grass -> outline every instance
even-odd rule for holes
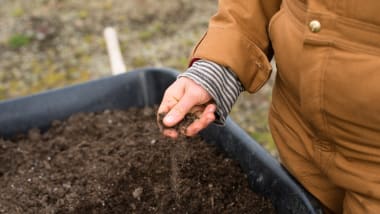
[[[17,49],[26,46],[31,43],[31,38],[25,35],[21,34],[16,34],[12,36],[11,36],[8,41],[8,45],[12,48]]]

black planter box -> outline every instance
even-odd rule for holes
[[[0,102],[0,137],[8,138],[18,133],[23,133],[30,129],[36,127],[46,131],[51,121],[58,119],[62,120],[75,113],[101,111],[105,109],[125,109],[131,107],[137,107],[152,106],[160,103],[165,90],[176,78],[178,72],[168,69],[147,68],[133,71],[123,74],[55,90],[17,99],[9,100]],[[252,190],[259,194],[270,198],[278,213],[294,213],[307,214],[322,213],[319,203],[293,179],[279,163],[232,121],[228,119],[225,127],[211,125],[201,133],[206,142],[218,145],[231,157],[239,161],[240,165],[248,176],[249,183]]]

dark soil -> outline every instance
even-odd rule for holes
[[[130,109],[126,111],[105,111],[101,113],[80,113],[72,116],[65,121],[54,121],[48,132],[42,133],[36,129],[30,130],[26,136],[20,136],[12,140],[0,140],[0,213],[273,213],[270,203],[252,192],[248,187],[247,179],[236,162],[228,158],[216,148],[203,142],[200,138],[181,138],[176,141],[163,137],[160,133],[156,123],[155,109],[148,108],[144,109]]]
[[[187,127],[193,123],[196,119],[199,119],[195,114],[191,113],[186,114],[184,118],[178,123],[172,127],[168,127],[163,123],[163,119],[166,115],[166,113],[162,113],[158,114],[158,121],[157,121],[160,128],[162,130],[167,128],[176,130],[180,135],[185,136],[186,131]]]

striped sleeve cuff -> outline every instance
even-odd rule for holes
[[[199,60],[194,62],[190,68],[185,72],[179,75],[178,78],[184,77],[188,77],[207,90],[213,98],[217,106],[216,115],[216,119],[215,123],[220,125],[224,125],[226,118],[230,112],[240,93],[244,91],[244,89],[241,83],[238,79],[236,75],[228,68],[207,60]]]

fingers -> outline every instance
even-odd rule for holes
[[[173,126],[183,119],[186,114],[190,112],[193,107],[197,104],[195,99],[190,96],[191,95],[185,94],[184,95],[184,96],[175,104],[164,118],[163,121],[164,124],[169,127]]]
[[[172,129],[165,129],[165,131],[164,129],[162,133],[164,133],[162,134],[166,136],[174,139],[178,137],[179,135],[179,134],[176,130]]]
[[[177,86],[179,85],[175,82],[174,84],[167,89],[162,100],[160,105],[158,109],[158,113],[166,113],[168,112],[176,105],[183,95],[183,90],[181,86]]]
[[[158,109],[158,113],[166,113],[170,111],[178,102],[181,99],[182,95],[180,94],[172,94],[168,92],[168,94],[165,94],[163,99]]]
[[[157,120],[161,126],[164,135],[174,138],[178,137],[179,133],[175,130],[167,127],[172,127],[179,123],[185,116],[189,112],[195,113],[200,118],[191,124],[186,131],[180,131],[182,132],[186,132],[186,135],[190,136],[194,135],[202,129],[208,126],[211,122],[215,120],[214,111],[215,113],[216,108],[215,104],[209,104],[212,98],[210,94],[203,88],[188,78],[184,77],[177,80],[166,90],[162,101],[159,107],[158,112]],[[166,113],[165,117],[162,120],[162,113]]]
[[[184,133],[188,136],[193,136],[197,134],[198,132],[207,127],[211,123],[215,120],[215,116],[216,106],[215,104],[208,104],[202,113],[202,114],[199,119],[195,121],[186,129],[186,133]]]
[[[197,134],[200,131],[205,128],[211,123],[215,120],[215,116],[216,106],[215,104],[209,104],[206,106],[197,106],[191,109],[191,112],[199,116],[199,119],[195,120],[193,123],[188,126],[186,130],[180,131],[183,135],[189,136],[193,136]],[[181,134],[175,129],[167,128],[162,131],[162,133],[166,136],[172,138],[177,138]]]
[[[168,125],[164,123],[163,119],[173,106],[178,103],[177,99],[172,97],[171,98],[167,98],[163,100],[158,110],[157,115],[157,121],[158,125],[161,130],[161,131],[166,127],[168,127]]]

